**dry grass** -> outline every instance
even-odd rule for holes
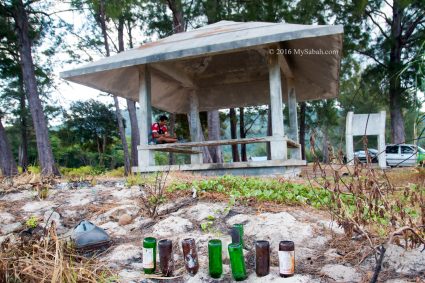
[[[111,271],[97,261],[96,258],[86,258],[75,253],[71,246],[63,240],[58,238],[55,232],[55,227],[54,226],[47,232],[47,236],[40,240],[34,240],[29,242],[25,242],[20,240],[16,243],[3,243],[0,249],[0,282],[75,282],[111,282],[115,278]]]

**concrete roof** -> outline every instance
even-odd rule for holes
[[[138,101],[139,75],[140,65],[149,65],[151,70],[152,98],[152,106],[170,112],[187,113],[189,108],[188,92],[195,87],[199,93],[200,111],[234,107],[262,105],[269,103],[269,93],[267,59],[271,46],[276,46],[286,53],[285,57],[294,77],[297,97],[297,101],[330,98],[338,96],[340,63],[342,52],[342,40],[343,26],[300,25],[296,24],[256,22],[238,22],[222,21],[217,23],[183,33],[176,34],[106,58],[61,73],[62,78],[123,97]],[[293,54],[302,51],[311,53],[312,50],[323,54]],[[287,98],[284,82],[283,99]],[[333,54],[324,54],[330,50]]]

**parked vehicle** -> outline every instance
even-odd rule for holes
[[[399,144],[395,145],[386,145],[386,160],[388,166],[415,166],[418,158],[418,149],[415,145],[411,144]]]
[[[424,165],[425,163],[425,149],[422,148],[418,146],[417,148],[418,150],[417,156],[417,160],[420,165]]]
[[[377,163],[378,161],[377,154],[378,156],[378,150],[371,148],[368,149],[368,154],[372,163]],[[355,157],[359,159],[360,162],[365,163],[367,162],[366,157],[366,152],[363,150],[359,150],[361,151],[356,151],[354,154]]]

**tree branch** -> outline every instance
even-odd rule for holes
[[[366,15],[370,18],[370,19],[378,28],[381,32],[384,37],[388,40],[390,40],[390,38],[385,32],[380,25],[376,22],[371,13],[371,11],[365,10]]]
[[[110,33],[107,33],[108,39],[109,37],[110,42],[113,46],[115,51],[116,51],[118,54],[119,50],[115,43],[109,34]]]
[[[393,6],[386,0],[383,1],[390,7],[393,8]]]
[[[381,62],[375,57],[371,54],[365,51],[363,51],[357,50],[357,52],[363,55],[367,56],[372,59],[381,66],[386,68],[387,66],[383,63]]]
[[[414,20],[407,29],[404,35],[402,35],[401,40],[403,45],[406,43],[409,38],[413,33],[416,27],[423,22],[425,22],[425,15],[423,14]]]

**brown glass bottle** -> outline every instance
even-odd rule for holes
[[[256,265],[255,267],[257,276],[261,277],[264,276],[268,275],[270,271],[270,245],[268,241],[256,241],[255,243],[256,257]]]
[[[281,277],[290,277],[294,275],[295,271],[295,255],[294,242],[290,241],[281,241],[279,244],[279,272]]]
[[[160,265],[160,269],[163,275],[166,276],[172,276],[174,268],[173,254],[172,251],[172,241],[170,240],[164,239],[166,240],[160,240],[158,243],[159,257]]]
[[[196,275],[198,271],[199,267],[198,258],[195,240],[192,238],[187,238],[182,241],[183,257],[184,257],[185,267],[188,273],[192,276]]]

